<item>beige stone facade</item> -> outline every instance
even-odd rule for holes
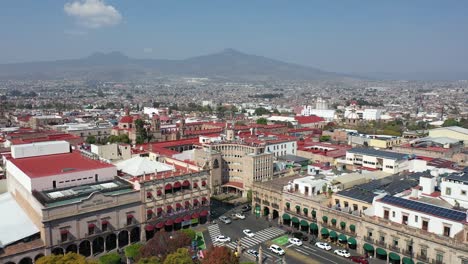
[[[205,144],[202,149],[196,150],[195,155],[195,161],[199,164],[205,163],[206,161],[211,162],[213,169],[220,169],[215,172],[213,179],[217,181],[220,173],[221,187],[228,192],[234,189],[238,192],[242,193],[243,197],[247,195],[247,190],[252,189],[252,184],[257,181],[262,181],[272,179],[273,175],[273,155],[270,153],[264,153],[264,146],[254,146],[238,143],[219,143],[215,144]]]
[[[468,263],[468,226],[465,222],[465,228],[452,238],[430,233],[419,228],[414,228],[377,217],[366,216],[362,211],[373,205],[334,195],[331,197],[324,195],[307,196],[294,191],[281,188],[289,182],[270,182],[254,184],[254,198],[252,202],[255,211],[263,215],[268,210],[278,210],[278,214],[270,217],[282,224],[314,235],[344,248],[355,248],[359,254],[367,254],[375,258],[382,259],[392,264],[392,258],[399,258],[400,261],[410,259],[417,263],[435,263],[439,264],[446,263],[464,264]],[[349,207],[355,209],[356,213],[343,212],[330,205],[336,202],[340,203],[343,209],[347,202]],[[279,206],[274,208],[270,206],[279,202]],[[255,205],[261,208],[255,209]]]
[[[5,249],[0,256],[0,263],[20,263],[21,260],[28,261],[28,259],[34,260],[41,256],[51,254],[62,254],[68,252],[75,252],[87,256],[91,256],[117,249],[141,240],[143,236],[141,226],[144,221],[142,211],[140,192],[122,181],[119,187],[101,192],[97,191],[86,196],[70,197],[55,199],[47,199],[46,192],[29,193],[19,183],[15,182],[15,178],[9,177],[9,186],[15,186],[10,190],[13,196],[40,232],[36,238]]]

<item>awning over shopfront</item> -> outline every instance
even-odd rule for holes
[[[309,227],[310,229],[315,231],[318,230],[318,225],[315,223],[311,223]]]
[[[404,257],[402,260],[403,264],[414,264],[414,261],[411,259],[407,257]]]
[[[376,253],[377,254],[382,256],[386,256],[387,254],[387,253],[384,249],[380,248],[377,248]]]
[[[363,246],[363,247],[366,252],[372,252],[374,251],[374,247],[371,245],[367,243],[366,242]]]

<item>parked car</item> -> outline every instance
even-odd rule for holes
[[[236,213],[234,216],[239,219],[245,219],[246,217],[244,214],[240,213]]]
[[[221,216],[220,215],[219,220],[226,224],[228,224],[232,223],[232,222],[231,218],[230,218],[226,216]]]
[[[290,243],[297,246],[301,246],[302,245],[302,241],[300,239],[296,238],[290,238],[288,239],[289,243]]]
[[[327,251],[332,249],[332,248],[328,243],[322,242],[316,242],[315,245],[316,246],[321,249],[327,250]]]
[[[259,254],[256,250],[250,249],[248,249],[247,252],[247,254],[251,255],[255,257],[258,257],[259,255]]]
[[[254,237],[255,234],[249,229],[245,229],[244,231],[243,229],[243,233],[248,237]]]
[[[215,237],[214,242],[220,242],[224,243],[225,242],[229,242],[231,241],[230,237],[228,237],[223,235],[219,235]]]
[[[274,244],[270,246],[269,249],[271,251],[276,254],[280,255],[280,256],[285,254],[285,252],[282,248],[277,245]]]
[[[336,250],[335,249],[334,254],[339,255],[339,256],[348,258],[350,257],[350,253],[346,250],[342,249],[344,250]]]
[[[242,212],[250,212],[252,208],[250,205],[244,205],[241,209]]]
[[[295,238],[297,238],[303,241],[308,241],[308,236],[301,232],[293,232],[292,235]]]
[[[353,262],[363,264],[369,264],[369,262],[365,257],[359,256],[351,256],[350,259]]]

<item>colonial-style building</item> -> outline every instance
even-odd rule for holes
[[[283,182],[274,181],[254,184],[254,193],[252,204],[256,213],[270,216],[281,224],[306,232],[346,248],[356,249],[359,254],[366,254],[375,258],[385,260],[389,263],[457,263],[464,264],[468,263],[468,228],[466,212],[440,206],[437,201],[431,203],[430,199],[424,198],[418,190],[426,190],[430,182],[426,177],[421,177],[422,188],[412,187],[409,183],[396,195],[389,195],[387,191],[397,192],[389,187],[376,195],[370,191],[367,195],[372,198],[370,203],[359,201],[367,206],[350,203],[346,204],[342,201],[335,201],[326,193],[305,192],[305,188],[297,188],[293,182],[301,178],[282,178]],[[272,209],[274,213],[270,214],[270,204],[277,206]],[[361,188],[371,187],[368,182]],[[361,197],[359,200],[366,200]]]

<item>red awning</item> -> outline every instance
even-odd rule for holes
[[[60,229],[60,234],[65,235],[63,234],[67,234],[70,232],[66,229],[62,229],[61,231]]]
[[[185,201],[185,205],[189,206],[190,204],[190,202],[189,201]]]
[[[194,199],[193,202],[193,204],[198,204],[199,203],[198,199]]]
[[[155,227],[155,228],[160,229],[164,227],[164,222],[160,222],[156,224]]]
[[[168,205],[167,207],[167,211],[169,211],[173,209],[171,205]]]
[[[186,187],[190,186],[190,182],[187,180],[185,180],[182,185],[185,187]]]
[[[207,201],[207,198],[206,197],[202,197],[202,201]]]
[[[162,191],[161,190],[157,190],[157,195],[160,196],[162,195]]]
[[[154,226],[149,224],[145,226],[145,230],[148,231],[153,231],[154,230]]]
[[[174,223],[178,224],[182,222],[183,220],[183,218],[181,217],[179,217],[175,219]]]
[[[157,213],[160,213],[164,210],[160,207],[158,208],[157,209]]]
[[[179,203],[176,203],[176,208],[181,208],[183,206]]]
[[[207,216],[209,212],[207,210],[203,210],[200,214],[201,217]]]
[[[172,219],[168,219],[165,223],[166,226],[172,226],[174,222]]]
[[[147,214],[153,214],[153,211],[150,209],[148,209],[147,212]]]
[[[170,184],[166,184],[165,186],[165,190],[172,190],[172,185]]]
[[[174,188],[180,188],[181,187],[181,183],[179,182],[175,182],[174,184]]]
[[[191,218],[191,215],[185,215],[183,219],[184,221],[188,221],[191,220],[192,216]]]
[[[202,186],[206,186],[206,181],[202,181]]]
[[[199,218],[199,214],[197,213],[193,213],[191,216],[192,219],[196,219]]]
[[[88,228],[94,228],[95,226],[95,224],[93,223],[89,223],[88,226]]]
[[[127,217],[127,219],[133,218],[133,215],[132,214],[128,214]]]
[[[101,223],[101,225],[106,225],[110,223],[106,220],[102,220]]]
[[[193,188],[197,188],[198,186],[199,185],[195,182],[194,184],[193,182]]]

